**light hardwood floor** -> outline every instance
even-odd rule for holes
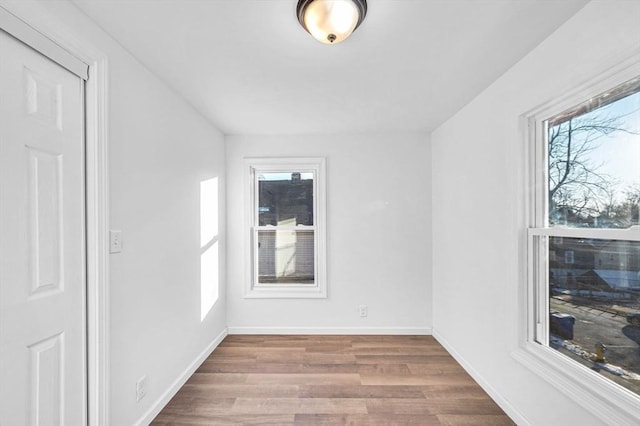
[[[224,425],[228,424],[259,425],[488,425],[494,426],[514,424],[432,336],[317,336],[233,335],[227,337],[154,420],[153,425]]]

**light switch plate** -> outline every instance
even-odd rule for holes
[[[122,231],[118,230],[110,230],[110,253],[120,253],[122,250]]]

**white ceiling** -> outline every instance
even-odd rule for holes
[[[370,0],[367,17],[359,29],[346,41],[337,45],[325,45],[316,41],[301,28],[295,16],[296,0],[72,0],[91,18],[226,134],[303,134],[408,131],[430,131],[456,112],[545,38],[585,4],[585,0]]]

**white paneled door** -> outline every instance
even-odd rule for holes
[[[84,207],[84,80],[0,30],[0,425],[86,425],[85,215]]]

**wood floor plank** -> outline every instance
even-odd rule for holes
[[[219,355],[235,356],[233,355],[245,356],[251,352],[257,352],[257,357],[268,355],[278,355],[285,356],[293,354],[303,354],[306,348],[302,347],[263,347],[249,346],[245,347],[235,346],[226,346],[215,348]]]
[[[300,386],[298,397],[303,398],[424,398],[424,393],[415,387],[411,386],[346,386],[324,385],[313,385],[309,386]]]
[[[200,398],[206,403],[206,398],[236,398],[241,396],[247,397],[266,398],[264,397],[285,398],[298,397],[300,385],[289,385],[275,384],[270,385],[224,384],[199,384],[195,385],[188,382],[180,391],[176,396],[185,395],[195,398]]]
[[[156,426],[203,426],[220,425],[218,426],[231,425],[258,426],[265,425],[277,425],[282,426],[295,424],[295,416],[289,414],[267,415],[236,415],[232,414],[203,416],[179,414],[167,414],[163,412],[151,423]]]
[[[204,384],[215,383],[222,384],[220,383],[231,384],[241,384],[246,382],[249,374],[239,373],[215,373],[197,372],[193,374],[189,380],[189,384]]]
[[[440,346],[433,336],[425,335],[353,335],[349,338],[355,343],[362,342],[366,343],[387,342],[392,342],[400,344],[409,344],[413,342],[417,342]]]
[[[326,345],[339,345],[344,346],[352,344],[352,337],[347,335],[342,336],[340,335],[265,335],[263,345],[266,347],[270,346],[291,347],[319,346]]]
[[[360,375],[356,374],[249,374],[245,383],[252,384],[325,384],[348,385],[360,385]]]
[[[292,362],[288,363],[284,362],[256,362],[252,363],[240,363],[236,364],[230,363],[215,363],[203,364],[198,370],[199,373],[300,373],[304,372],[304,365],[300,363],[296,363]]]
[[[476,414],[472,415],[436,415],[441,425],[446,426],[515,426],[515,424],[507,415],[478,415]]]
[[[383,414],[355,414],[295,414],[295,425],[301,426],[305,425],[314,426],[334,426],[338,425],[357,426],[410,426],[414,425],[427,426],[437,426],[442,425],[436,416]]]
[[[398,385],[421,386],[426,386],[440,384],[462,385],[475,383],[472,378],[465,373],[452,373],[448,374],[423,375],[408,375],[378,374],[373,375],[365,374],[361,374],[361,383],[364,385]]]
[[[325,344],[309,344],[305,345],[306,353],[313,353],[336,354],[342,354],[347,353],[352,354],[352,348],[350,344],[346,345],[345,344],[331,343]]]
[[[368,413],[373,414],[397,414],[420,415],[428,416],[435,414],[430,406],[426,404],[427,401],[423,398],[376,398],[374,399],[367,399],[366,402]]]
[[[360,370],[359,369],[360,366],[356,364],[303,364],[303,373],[310,374],[358,374]]]
[[[302,369],[304,373],[315,373],[328,374],[339,373],[366,374],[372,375],[381,374],[406,375],[413,375],[406,364],[303,364]]]
[[[431,413],[436,414],[477,415],[498,415],[503,414],[503,411],[499,408],[495,402],[490,399],[441,399],[439,400],[426,400],[425,405],[429,408]]]
[[[254,414],[344,414],[367,414],[367,406],[364,399],[346,398],[237,398],[231,410],[233,413]]]
[[[305,353],[304,356],[303,361],[308,364],[356,364],[356,357],[352,354],[319,353]]]
[[[292,363],[303,363],[305,354],[303,348],[295,348],[294,347],[295,351],[290,350],[284,351],[273,350],[273,348],[268,348],[272,350],[259,354],[256,358],[256,362],[267,363],[279,363],[283,362]]]
[[[395,354],[387,354],[385,355],[356,355],[356,362],[362,364],[399,364],[403,363],[408,364],[427,364],[432,363],[437,360],[434,355],[417,355]],[[440,360],[444,359],[447,356],[439,356]]]
[[[404,347],[386,346],[381,346],[371,347],[363,346],[361,347],[356,347],[343,351],[357,355],[393,355],[397,356],[406,355],[419,355],[442,356],[449,356],[439,350],[434,350],[430,348],[421,346],[408,346]]]
[[[242,344],[252,344],[257,345],[265,343],[265,336],[261,335],[228,335],[224,340],[218,347],[223,347],[231,345]]]
[[[513,425],[511,421],[479,386],[432,336],[329,336],[237,335],[227,337],[193,375],[156,418],[153,425],[418,425]]]
[[[424,351],[436,353],[446,354],[446,350],[439,346],[435,346],[427,341],[415,341],[399,339],[392,341],[356,341],[351,344],[354,349],[365,348],[419,348]]]
[[[237,398],[197,398],[181,396],[173,399],[162,411],[166,414],[181,414],[186,413],[193,416],[204,416],[223,415],[229,412],[235,404]]]
[[[450,361],[444,361],[442,362],[434,362],[419,364],[407,364],[408,369],[410,370],[411,374],[418,375],[429,375],[449,373],[465,373],[464,369],[458,364],[454,362]]]
[[[357,372],[362,375],[384,375],[388,374],[393,375],[411,375],[413,374],[407,364],[359,364]]]
[[[246,354],[244,355],[229,356],[219,355],[213,358],[208,358],[202,365],[210,364],[227,363],[256,363],[256,355]]]
[[[465,399],[488,399],[489,397],[484,390],[474,383],[470,383],[465,385],[438,384],[420,387],[426,399],[446,399],[450,400]]]

